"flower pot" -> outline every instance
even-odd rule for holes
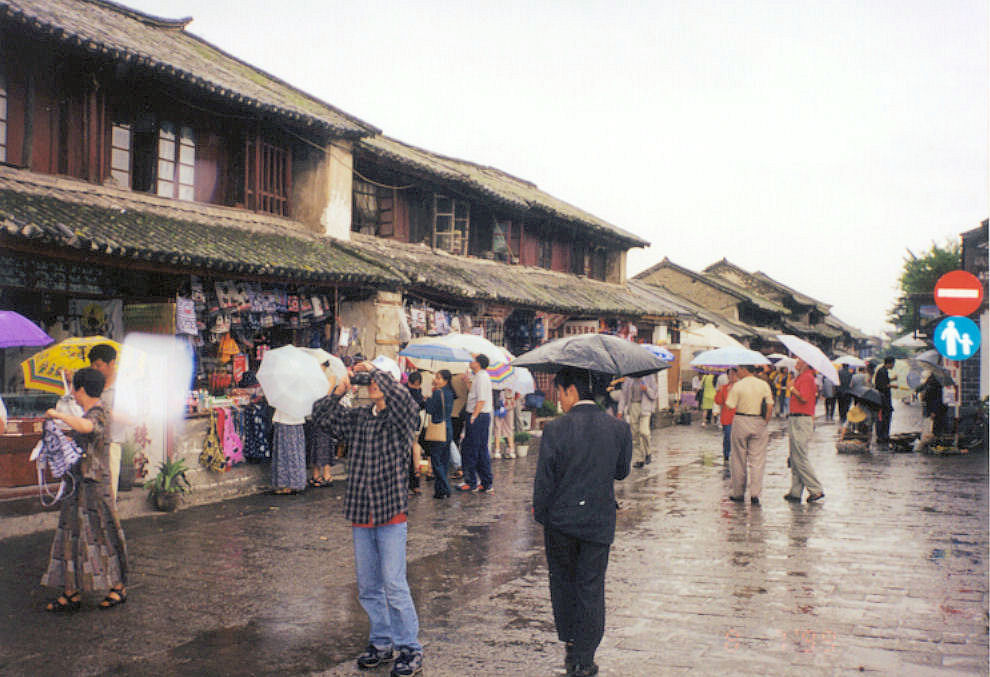
[[[182,497],[181,493],[175,492],[170,493],[161,493],[155,494],[155,504],[157,509],[162,511],[169,512],[175,511],[181,503]]]
[[[527,456],[528,452],[528,445],[522,444],[517,444],[515,450],[516,456],[519,458],[523,458]]]

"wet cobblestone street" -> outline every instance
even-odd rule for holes
[[[762,505],[736,504],[727,500],[727,475],[722,465],[720,430],[692,425],[654,431],[654,462],[616,485],[622,507],[608,573],[606,634],[597,658],[603,675],[692,674],[987,674],[988,537],[987,456],[979,455],[936,457],[878,451],[861,456],[835,454],[833,425],[819,419],[810,456],[827,495],[822,504],[791,504],[781,499],[790,484],[783,422],[774,421]],[[80,613],[59,617],[40,610],[49,592],[38,587],[52,533],[48,532],[0,540],[0,675],[124,674],[159,675],[388,674],[386,669],[359,674],[352,660],[366,643],[367,621],[357,602],[349,529],[339,512],[344,486],[339,485],[296,497],[255,496],[124,523],[133,567],[130,602],[107,613],[95,610],[96,595]],[[536,457],[494,461],[496,495],[458,495],[447,501],[431,500],[429,486],[410,502],[409,572],[426,652],[425,675],[550,675],[561,672],[563,651],[553,629],[540,527],[530,517],[531,483]],[[918,409],[898,404],[893,431],[918,429]]]

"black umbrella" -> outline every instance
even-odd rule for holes
[[[853,397],[865,403],[880,407],[883,403],[883,398],[880,392],[863,384],[860,384],[851,390],[850,393]]]
[[[615,376],[640,376],[669,368],[670,364],[658,358],[642,346],[627,340],[604,334],[585,334],[551,341],[512,360],[511,365],[528,367],[535,370],[556,372],[565,367],[573,367]]]

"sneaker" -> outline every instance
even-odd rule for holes
[[[386,649],[379,648],[372,644],[369,644],[365,651],[357,657],[357,668],[364,669],[369,669],[377,667],[383,663],[390,662],[394,659],[394,655],[392,647],[384,648]]]
[[[483,486],[480,491],[480,493],[490,494],[494,494],[495,492],[494,487],[483,488]]]
[[[584,665],[585,664],[576,664],[570,674],[575,677],[591,677],[598,674],[599,670],[598,664],[592,663]]]
[[[784,500],[791,502],[795,502],[800,503],[801,501],[801,497],[799,496],[795,496],[789,493],[788,493],[784,495]]]
[[[819,493],[814,495],[809,495],[806,499],[808,503],[816,502],[820,500],[824,499],[825,495],[823,491]]]
[[[408,677],[418,674],[422,671],[423,659],[423,652],[404,646],[399,648],[399,653],[397,657],[390,673],[391,677]]]
[[[499,459],[503,456],[502,455],[500,452],[496,451],[492,454],[491,458],[494,459]]]
[[[516,458],[516,454],[514,452],[510,451],[504,455],[504,458],[509,459],[514,459]]]
[[[459,485],[457,488],[458,491],[465,492],[469,492],[473,490],[475,488],[470,485],[465,483],[466,484]]]

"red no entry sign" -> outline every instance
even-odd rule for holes
[[[984,294],[982,285],[978,278],[971,273],[961,270],[956,270],[945,274],[939,278],[934,291],[934,300],[939,309],[948,315],[966,316],[975,311],[980,306]]]

